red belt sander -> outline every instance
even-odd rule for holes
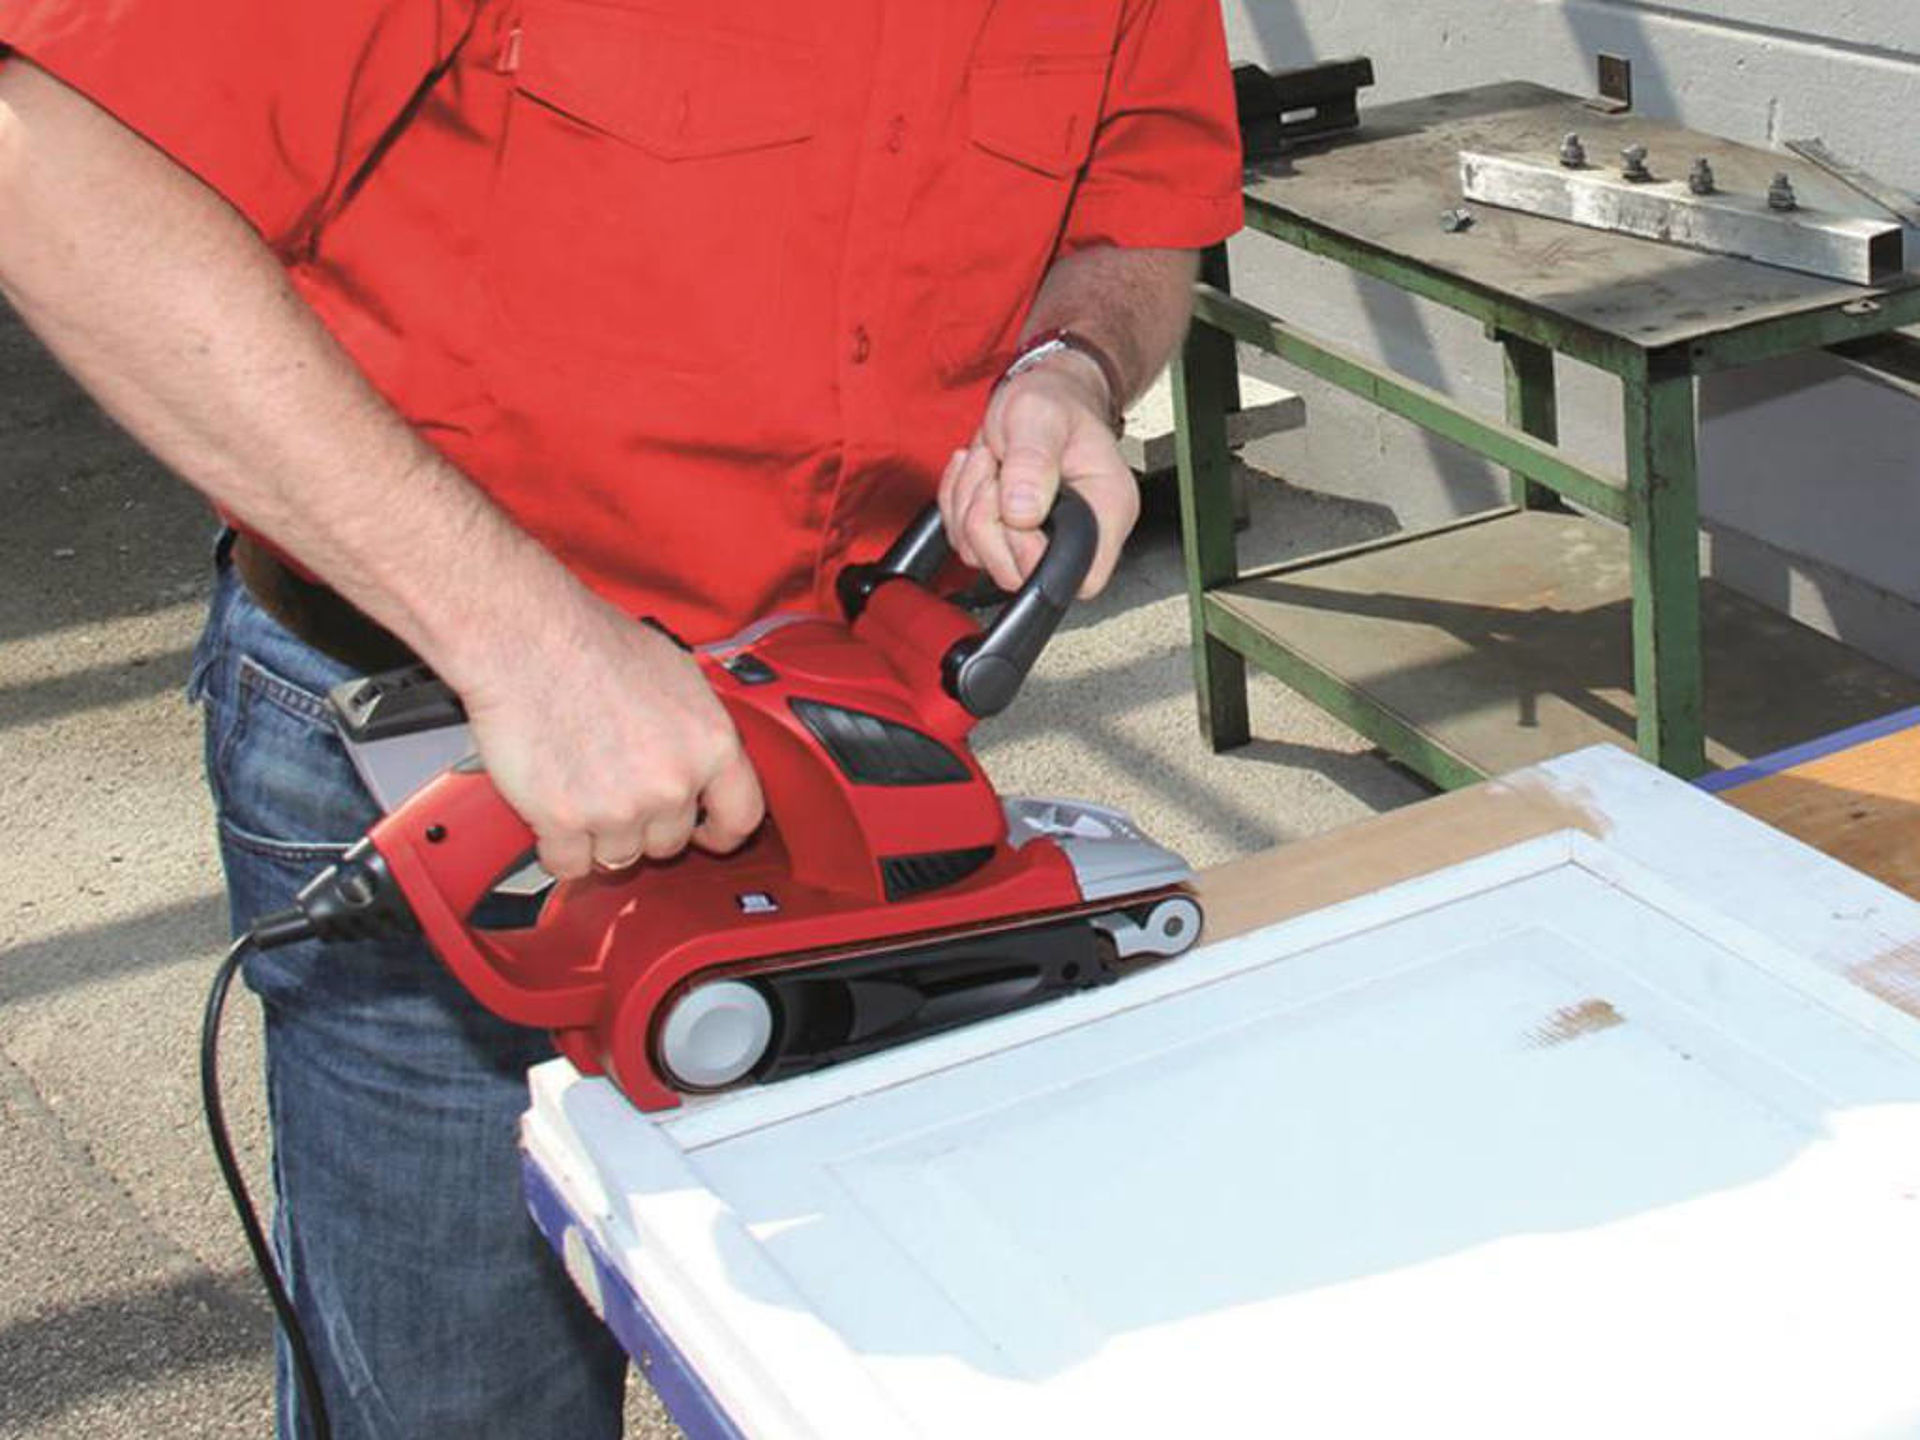
[[[837,585],[844,616],[778,615],[694,654],[737,729],[767,798],[767,821],[739,851],[721,857],[694,850],[615,875],[526,884],[533,836],[470,757],[408,794],[334,867],[303,890],[295,915],[310,934],[366,939],[414,925],[476,999],[508,1021],[551,1029],[561,1052],[586,1073],[606,1073],[641,1110],[673,1108],[683,1095],[790,1076],[1113,979],[1129,961],[1180,954],[1197,940],[1202,925],[1187,866],[1113,810],[1068,801],[1001,800],[968,749],[968,732],[1010,701],[1082,582],[1097,538],[1094,518],[1079,496],[1065,490],[1048,522],[1050,545],[1036,572],[988,629],[929,589],[948,552],[938,510],[930,507],[877,563],[846,569]],[[380,748],[467,746],[457,700],[423,671],[349,682],[333,696],[344,735],[371,781]]]

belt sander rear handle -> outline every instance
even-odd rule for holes
[[[403,890],[421,930],[434,950],[476,998],[502,1018],[522,1025],[559,1028],[589,1023],[602,990],[597,976],[543,971],[543,984],[531,985],[518,978],[508,953],[470,925],[473,910],[505,874],[521,865],[534,847],[534,834],[500,793],[475,756],[443,772],[376,824],[367,837]]]

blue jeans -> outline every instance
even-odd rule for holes
[[[583,1303],[531,1223],[520,1195],[515,1124],[526,1103],[525,1069],[553,1053],[544,1034],[502,1023],[473,1002],[421,943],[291,946],[250,956],[244,976],[264,1005],[269,1112],[274,1140],[275,1242],[319,1371],[334,1435],[342,1440],[423,1440],[427,1437],[594,1440],[620,1435],[626,1356]],[[195,657],[192,692],[205,700],[207,758],[235,930],[282,906],[378,815],[327,721],[322,696],[351,672],[298,640],[255,604],[225,562],[224,543],[209,621]],[[276,1364],[280,1440],[304,1435],[285,1342]]]

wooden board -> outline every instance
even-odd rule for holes
[[[1471,229],[1452,235],[1441,230],[1439,215],[1460,205],[1459,151],[1553,155],[1568,131],[1580,132],[1595,164],[1616,164],[1621,147],[1635,140],[1650,147],[1655,174],[1683,173],[1694,155],[1709,157],[1723,189],[1764,190],[1775,171],[1787,170],[1804,202],[1848,213],[1872,213],[1849,189],[1800,158],[1763,151],[1637,114],[1606,116],[1586,108],[1575,97],[1531,84],[1500,84],[1369,109],[1357,138],[1300,154],[1247,186],[1249,209],[1300,220],[1647,350],[1688,343],[1760,321],[1833,307],[1920,283],[1913,275],[1866,288],[1482,206]]]
[[[1920,946],[1920,907],[1615,750],[1570,755],[1502,785],[1381,819],[1348,857],[1364,893],[1228,939],[1117,985],[789,1082],[649,1119],[559,1063],[539,1069],[525,1138],[538,1173],[565,1201],[557,1241],[602,1300],[606,1276],[630,1287],[703,1395],[695,1437],[1157,1437],[1169,1434],[1882,1436],[1920,1428],[1907,1310],[1920,1265],[1920,1021],[1846,979],[1868,958]],[[1284,849],[1267,861],[1280,913],[1302,900]],[[1435,865],[1420,876],[1394,857],[1394,821]],[[1325,850],[1299,872],[1306,889],[1341,881]]]
[[[1907,728],[1721,792],[1725,802],[1916,899],[1920,899],[1920,728]],[[1920,963],[1916,963],[1910,983],[1920,992]]]
[[[1209,600],[1254,625],[1287,649],[1371,696],[1482,774],[1499,775],[1593,743],[1635,744],[1629,609],[1631,578],[1624,530],[1575,515],[1536,511],[1506,514],[1421,538],[1363,548],[1331,561],[1308,561],[1210,592]],[[1700,587],[1708,760],[1723,767],[1920,702],[1919,683],[1708,579]]]

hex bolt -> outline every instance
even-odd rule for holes
[[[1698,157],[1694,161],[1688,175],[1688,188],[1694,195],[1704,196],[1714,194],[1716,190],[1716,181],[1710,162],[1706,157]]]
[[[1653,178],[1647,166],[1649,151],[1645,145],[1636,143],[1624,147],[1621,152],[1623,163],[1622,178],[1632,182],[1645,182]]]
[[[1564,138],[1559,151],[1559,161],[1565,168],[1576,169],[1586,168],[1588,162],[1588,156],[1581,136],[1575,132],[1568,132]]]
[[[1789,175],[1780,171],[1774,178],[1767,193],[1767,202],[1770,208],[1776,211],[1786,212],[1798,209],[1798,202]]]

